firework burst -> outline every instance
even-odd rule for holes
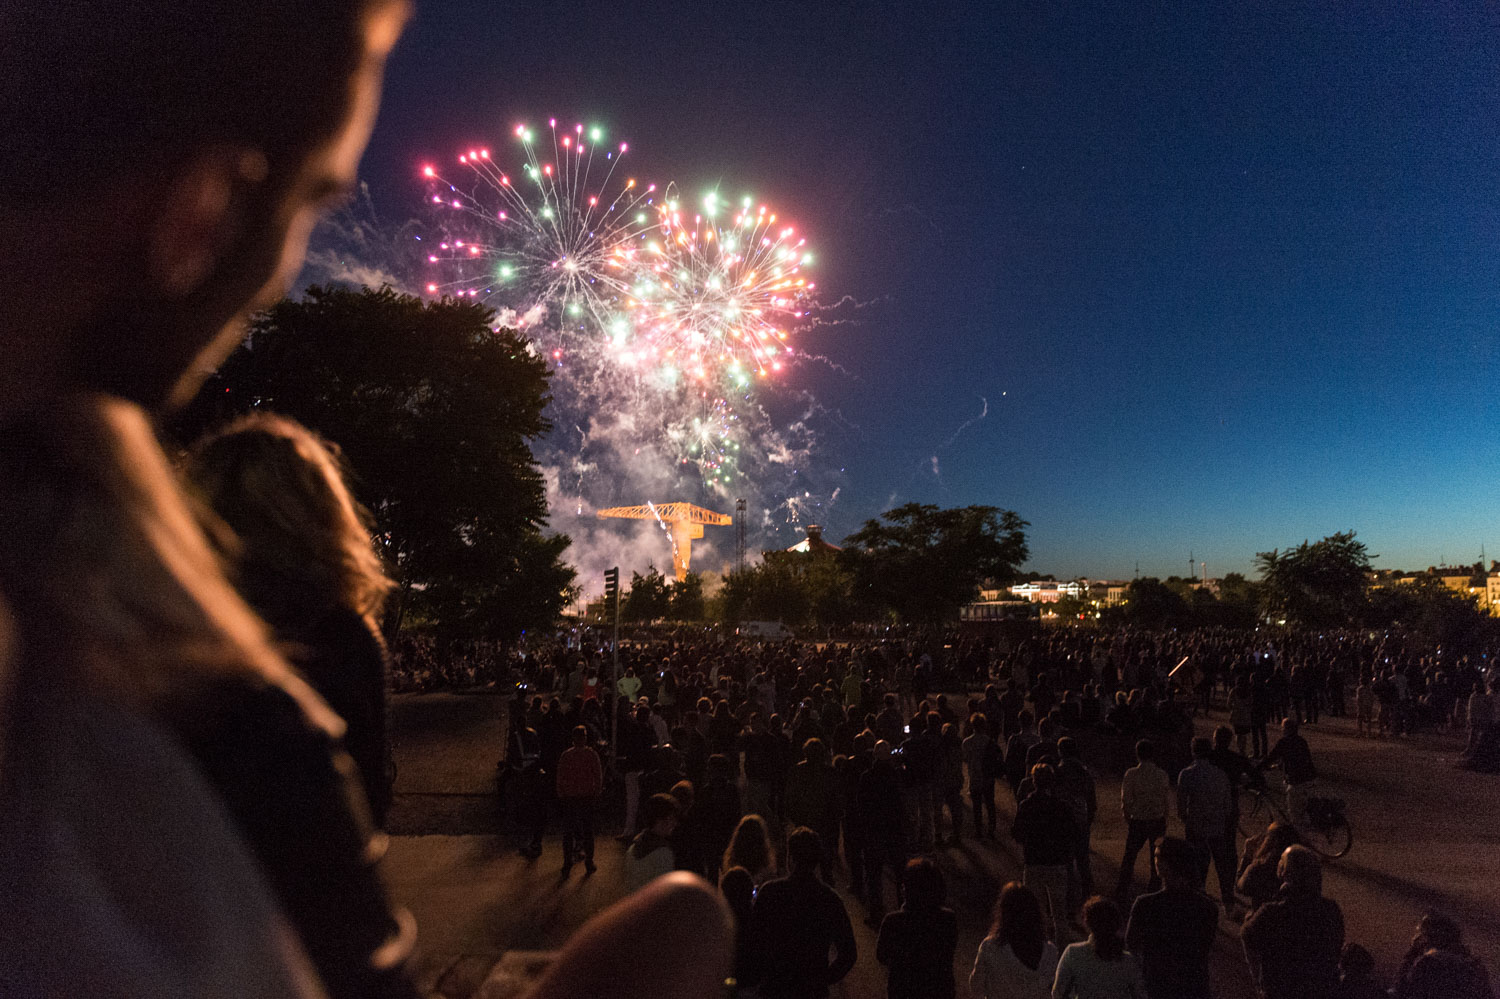
[[[746,196],[733,204],[714,191],[689,210],[676,189],[638,181],[620,166],[629,145],[605,145],[603,130],[577,125],[559,130],[554,118],[543,141],[525,124],[513,133],[522,153],[519,170],[504,169],[489,148],[471,148],[457,158],[462,177],[451,180],[434,167],[424,167],[432,207],[440,213],[444,234],[427,253],[427,293],[479,299],[500,309],[501,322],[524,329],[557,372],[558,393],[580,407],[569,419],[579,428],[580,469],[602,413],[625,419],[676,465],[693,466],[710,488],[725,488],[736,478],[752,429],[766,419],[751,395],[755,381],[780,373],[792,359],[788,339],[807,319],[814,285],[802,273],[812,259],[803,239],[769,207]]]

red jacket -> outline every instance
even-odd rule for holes
[[[586,746],[575,746],[566,750],[559,759],[556,770],[556,793],[559,798],[587,798],[601,796],[603,789],[602,765],[598,754],[593,748]]]

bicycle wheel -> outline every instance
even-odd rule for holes
[[[1240,808],[1238,822],[1240,834],[1247,839],[1264,833],[1270,821],[1269,814],[1270,810],[1263,792],[1243,787],[1238,795]]]
[[[1304,833],[1308,845],[1318,853],[1327,858],[1339,858],[1347,854],[1352,845],[1352,830],[1346,818],[1340,816],[1335,822],[1323,827],[1309,830]]]

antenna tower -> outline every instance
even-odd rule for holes
[[[746,500],[741,498],[736,501],[736,515],[735,519],[737,527],[736,534],[736,571],[743,571],[745,567],[746,551]]]

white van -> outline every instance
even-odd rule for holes
[[[736,634],[743,637],[768,641],[785,641],[794,638],[792,631],[780,621],[747,621],[741,623],[737,629]]]

